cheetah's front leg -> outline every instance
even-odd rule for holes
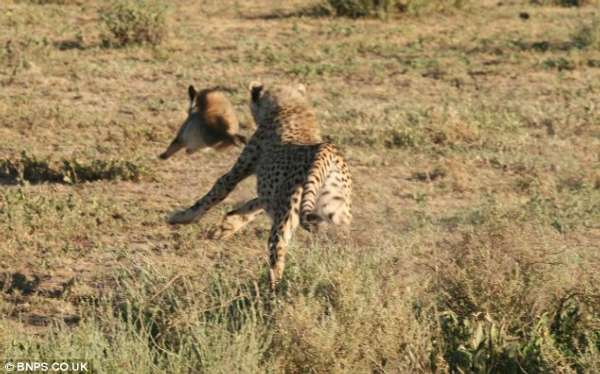
[[[184,210],[177,211],[169,216],[166,221],[170,224],[184,224],[191,223],[202,214],[192,207]]]
[[[236,163],[231,170],[219,178],[212,187],[210,191],[189,208],[172,214],[168,219],[169,224],[175,224],[190,223],[199,218],[219,202],[223,201],[236,186],[240,182],[249,176],[254,173],[255,163],[259,153],[259,149],[256,145],[254,140],[252,140],[244,149],[238,158]]]
[[[220,225],[211,233],[210,238],[219,240],[229,238],[250,222],[255,219],[258,215],[264,211],[265,204],[263,199],[259,198],[255,198],[247,202],[240,207],[226,214],[223,219]]]

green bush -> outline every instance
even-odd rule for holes
[[[584,49],[585,48],[600,49],[600,17],[596,17],[590,24],[585,24],[581,25],[572,38],[574,45],[578,48]]]
[[[569,7],[577,7],[586,5],[597,4],[597,0],[531,0],[531,4],[544,5],[558,6]]]
[[[394,10],[398,10],[401,5],[400,1],[396,0],[328,0],[328,3],[336,15],[354,18],[383,15]]]
[[[106,45],[117,46],[123,46],[135,44],[147,44],[156,45],[161,43],[165,37],[167,32],[166,21],[166,4],[159,0],[116,0],[112,4],[101,12],[101,18],[106,28],[110,34],[105,36],[104,40]]]
[[[82,1],[80,0],[27,0],[25,1],[32,4],[43,5],[48,5],[52,4],[63,5],[78,5],[82,3]]]
[[[20,159],[14,161],[8,160],[0,160],[0,182],[11,184],[20,183],[27,181],[31,183],[62,183],[73,184],[85,182],[90,182],[102,180],[114,180],[137,181],[141,178],[142,172],[142,168],[133,162],[120,160],[95,160],[85,163],[80,162],[75,159],[63,159],[60,166],[46,160],[42,160],[23,152]]]
[[[428,12],[442,12],[463,7],[470,0],[327,0],[331,12],[338,16],[342,16],[354,18],[378,16],[385,16],[392,13],[403,13],[418,14]]]
[[[446,12],[455,9],[460,9],[466,6],[471,0],[405,0],[401,2],[401,9],[408,13],[419,14],[423,13],[440,12]]]

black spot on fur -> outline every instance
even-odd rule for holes
[[[190,85],[188,88],[188,93],[190,101],[193,101],[196,95],[196,91],[193,85]]]
[[[306,216],[306,220],[309,222],[320,222],[322,219],[319,215],[314,213],[311,213]]]
[[[263,87],[261,84],[260,86],[256,86],[252,87],[251,92],[252,101],[255,102],[256,102],[259,100],[261,92],[262,92],[263,88]]]

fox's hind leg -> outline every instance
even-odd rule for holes
[[[211,238],[220,240],[229,238],[250,222],[255,219],[258,215],[264,211],[265,204],[263,200],[259,198],[255,198],[245,203],[241,207],[229,212],[224,216],[220,225],[211,232]]]

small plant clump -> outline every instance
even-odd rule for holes
[[[600,50],[600,17],[598,16],[590,23],[581,25],[572,37],[573,44],[578,48],[583,49],[587,49],[585,48]]]
[[[99,160],[95,160],[87,164],[78,162],[77,160],[63,160],[63,165],[61,169],[63,176],[63,181],[73,184],[87,181],[110,180],[116,180],[135,181],[139,180],[141,172],[139,166],[129,161],[109,160],[111,161]]]
[[[82,0],[27,0],[27,2],[38,5],[78,5],[82,3]]]
[[[135,181],[139,180],[142,172],[139,166],[129,161],[113,160],[108,161],[102,160],[94,160],[89,163],[82,163],[76,160],[72,160],[62,159],[62,166],[53,166],[47,161],[37,159],[35,156],[31,156],[23,152],[20,160],[13,161],[9,160],[0,160],[0,182],[7,183],[19,183],[25,181],[32,183],[61,183],[72,184],[103,180],[114,180]]]
[[[166,4],[159,0],[115,0],[112,4],[101,12],[101,18],[109,34],[104,36],[104,45],[121,47],[131,45],[147,44],[152,45],[159,45],[165,38],[167,33],[166,20]]]
[[[354,18],[379,16],[384,17],[394,13],[401,13],[418,14],[428,12],[441,12],[464,7],[469,0],[328,0],[328,5],[332,13],[339,16]]]
[[[588,5],[597,4],[597,0],[531,0],[531,4],[544,5],[554,6],[571,7],[578,7]]]
[[[383,15],[399,8],[400,2],[396,0],[328,0],[329,5],[337,16],[343,16],[353,18],[366,17],[370,16]]]

